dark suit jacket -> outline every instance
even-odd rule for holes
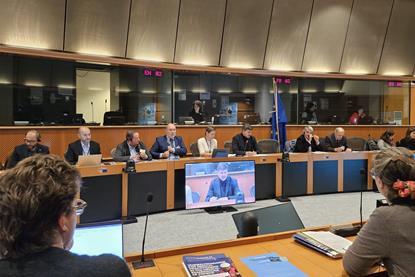
[[[157,137],[155,143],[153,144],[150,152],[155,159],[159,159],[161,154],[166,151],[168,150],[169,142],[168,144],[167,137],[165,136],[160,136],[162,137]],[[174,155],[183,156],[185,156],[187,151],[186,147],[184,144],[182,137],[178,136],[175,136],[174,139],[175,146],[175,150]]]
[[[26,158],[32,156],[36,154],[49,154],[49,149],[48,147],[44,145],[38,144],[34,147],[32,151],[29,151],[29,150],[26,144],[21,144],[23,145],[16,146],[13,152],[9,158],[7,162],[6,168],[13,168],[17,163]]]
[[[301,135],[301,136],[297,138],[296,144],[294,148],[294,152],[308,152],[309,146],[311,146],[311,148],[312,152],[317,151],[324,151],[323,147],[321,146],[321,142],[318,146],[316,143],[315,139],[313,138],[311,142],[311,144],[305,139],[304,135]]]
[[[344,135],[341,140],[336,140],[334,133],[325,138],[325,145],[324,145],[326,149],[324,149],[331,152],[335,152],[335,148],[337,148],[343,146],[346,148],[342,151],[344,151],[348,148],[347,139]]]
[[[403,147],[404,147],[410,150],[415,150],[415,140],[413,140],[409,138],[406,137],[400,140],[398,145],[396,146]]]
[[[232,138],[232,153],[238,155],[245,155],[246,151],[257,151],[257,143],[256,138],[252,136],[248,139],[241,134],[238,134]]]
[[[212,180],[205,200],[207,202],[209,201],[211,197],[215,197],[219,198],[224,197],[228,197],[228,199],[231,199],[242,198],[241,200],[243,200],[243,195],[242,191],[240,190],[238,185],[237,180],[229,176],[228,176],[224,183],[225,183],[225,185],[224,189],[221,189],[221,182],[219,178],[217,177]]]
[[[116,149],[113,156],[114,160],[118,162],[124,162],[130,159],[131,154],[129,148],[127,141],[123,141],[125,142],[119,144]],[[142,141],[140,141],[138,146],[135,147],[136,152],[139,154],[141,149],[145,150],[147,156],[147,160],[152,160],[152,156]],[[141,157],[139,159],[143,160]]]
[[[83,151],[80,139],[68,145],[68,148],[65,154],[65,158],[68,162],[72,164],[76,164],[78,161],[78,157],[82,155],[83,155]],[[91,155],[97,154],[101,154],[100,147],[100,145],[96,142],[91,140],[90,143],[90,147],[89,151]]]

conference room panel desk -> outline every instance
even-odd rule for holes
[[[371,177],[368,171],[372,166],[372,159],[375,152],[366,151],[361,152],[346,152],[338,153],[326,152],[292,153],[289,154],[289,161],[282,161],[282,180],[280,180],[282,189],[281,194],[284,196],[295,196],[339,192],[347,192],[365,190],[369,190],[373,188]]]
[[[187,276],[182,264],[182,256],[187,255],[224,254],[232,259],[236,267],[242,276],[256,276],[241,260],[241,258],[269,253],[273,252],[280,256],[287,258],[289,262],[309,276],[316,276],[320,277],[331,276],[347,276],[343,269],[342,263],[342,259],[333,259],[293,241],[292,237],[296,232],[304,230],[292,231],[232,240],[164,250],[146,253],[144,257],[154,259],[155,267],[136,270],[132,268],[131,262],[139,260],[140,256],[137,254],[126,255],[125,259],[129,266],[133,276],[139,276],[158,277],[162,276],[177,277],[182,277]],[[306,230],[328,230],[329,226],[315,228],[311,228]],[[373,268],[372,273],[384,270],[379,268]]]
[[[83,199],[88,203],[88,207],[80,218],[80,224],[118,220],[124,217],[142,215],[146,213],[146,195],[151,192],[154,196],[150,209],[151,213],[185,208],[185,164],[192,163],[251,160],[255,161],[256,174],[255,178],[257,199],[266,199],[275,198],[277,181],[281,175],[277,161],[281,158],[281,154],[272,154],[270,155],[259,155],[251,157],[209,158],[196,157],[184,158],[177,160],[158,160],[137,162],[135,166],[136,173],[123,173],[124,163],[102,164],[98,166],[78,167],[82,177],[82,185],[79,197]]]

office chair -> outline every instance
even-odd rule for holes
[[[229,153],[232,154],[232,141],[225,141],[224,144],[224,148],[229,150]]]
[[[198,144],[196,143],[192,143],[190,146],[190,150],[192,154],[193,157],[199,157],[200,155],[198,147]]]
[[[279,143],[277,140],[271,139],[263,139],[258,141],[258,152],[261,154],[268,154],[281,152],[279,150]]]
[[[353,151],[364,151],[365,149],[366,140],[362,138],[356,137],[352,137],[347,139],[348,145]]]

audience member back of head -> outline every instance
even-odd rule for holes
[[[0,175],[0,276],[97,276],[132,276],[126,264],[121,258],[108,254],[97,256],[76,255],[69,251],[73,244],[73,236],[76,226],[77,216],[81,214],[86,205],[84,201],[75,198],[79,192],[81,178],[77,169],[54,155],[35,155],[20,162],[15,168],[7,170]]]

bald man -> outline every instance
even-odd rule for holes
[[[342,127],[337,127],[333,133],[325,138],[325,147],[327,151],[332,152],[342,152],[346,151],[348,152],[352,150],[348,147],[346,136],[345,138],[345,131]]]
[[[8,159],[6,164],[6,168],[13,168],[17,163],[26,158],[32,156],[36,154],[49,154],[49,148],[46,146],[39,143],[41,141],[41,137],[40,133],[36,130],[29,130],[26,134],[24,140],[25,143],[20,145],[16,146],[12,154]]]
[[[179,156],[185,156],[187,151],[183,141],[182,137],[176,135],[176,127],[174,123],[169,123],[166,128],[166,136],[157,137],[155,142],[152,147],[150,152],[154,159],[166,159],[168,158],[173,159]]]
[[[76,141],[68,145],[68,148],[65,154],[65,158],[68,162],[72,164],[77,164],[79,155],[86,155],[101,154],[100,145],[96,142],[91,140],[91,132],[89,128],[84,126],[79,128],[78,133],[79,140]]]

